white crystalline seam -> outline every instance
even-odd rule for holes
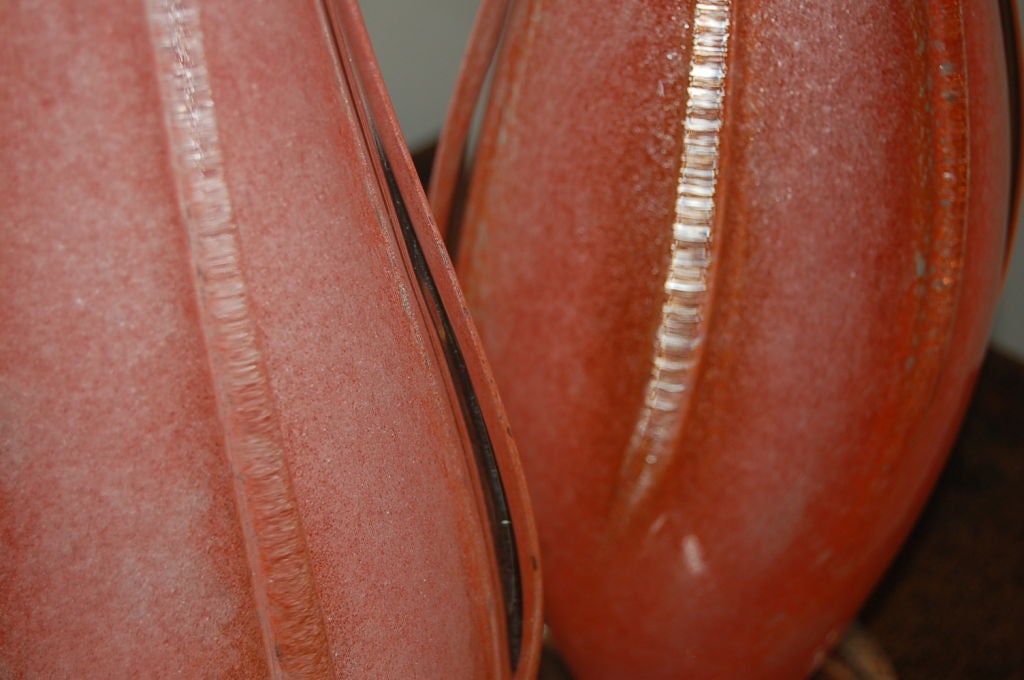
[[[224,167],[196,0],[147,0],[146,5],[177,189],[183,226],[187,232],[204,339],[207,347],[219,414],[224,425],[225,450],[233,475],[257,605],[272,677],[327,677],[331,674],[322,620],[296,502],[292,493],[268,377],[265,371],[243,270],[239,230],[234,220]]]
[[[664,285],[665,296],[659,327],[655,337],[653,361],[644,401],[627,452],[624,469],[631,478],[626,480],[631,502],[642,496],[657,480],[657,472],[671,457],[670,448],[681,424],[685,403],[692,386],[698,351],[702,343],[709,271],[723,107],[731,7],[730,0],[709,0],[696,3],[685,117],[683,121],[683,147],[670,249],[670,265]],[[644,462],[638,472],[632,464],[638,459]]]

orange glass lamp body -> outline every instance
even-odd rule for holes
[[[579,678],[795,678],[808,673],[839,636],[904,539],[946,458],[981,360],[1004,266],[1014,156],[1003,32],[998,4],[947,0],[835,2],[524,2],[512,5],[457,233],[457,268],[512,421],[535,504],[546,568],[547,616],[559,648]],[[448,223],[466,120],[501,4],[491,2],[472,49],[437,163],[432,199],[440,221]]]
[[[3,115],[0,259],[0,677],[468,678],[531,677],[538,660],[540,590],[535,536],[519,467],[496,394],[390,109],[355,3],[104,1],[21,4],[2,13]]]

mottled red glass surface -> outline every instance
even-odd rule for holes
[[[980,363],[1001,278],[1011,195],[1011,132],[1003,34],[998,3],[944,0],[835,2],[524,2],[512,3],[458,231],[457,267],[516,433],[537,514],[547,580],[547,617],[559,648],[579,678],[801,677],[823,658],[904,539],[946,456]],[[442,216],[448,212],[453,145],[438,160],[442,183],[433,192]]]
[[[355,3],[106,1],[19,3],[1,13],[0,255],[0,677],[395,677],[528,677],[537,667],[540,587],[535,536],[518,462],[493,385],[394,120]]]

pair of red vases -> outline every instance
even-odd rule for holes
[[[896,551],[943,463],[979,365],[1004,265],[1018,152],[1012,31],[995,0],[564,2],[484,0],[435,166],[432,208],[453,246],[464,299],[404,147],[354,0],[237,2],[198,0],[16,2],[0,11],[3,185],[0,189],[0,677],[532,678],[541,641],[540,555],[544,558],[545,620],[577,678],[801,678],[819,662]],[[492,58],[494,75],[472,163],[463,162],[471,119]]]

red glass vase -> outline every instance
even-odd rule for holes
[[[0,211],[0,538],[0,677],[522,678],[532,676],[538,661],[540,590],[535,533],[516,455],[493,384],[390,108],[355,2],[103,1],[21,3],[0,13],[3,73]]]
[[[548,2],[485,2],[435,166],[432,203],[455,248],[457,268],[515,430],[537,514],[546,571],[547,614],[556,642],[578,678],[796,678],[811,671],[840,634],[905,537],[947,455],[980,363],[1003,270],[1019,137],[1011,129],[1009,77],[999,3],[945,0],[834,2]],[[464,176],[464,203],[454,210],[469,122],[490,54],[502,36],[479,143]]]

